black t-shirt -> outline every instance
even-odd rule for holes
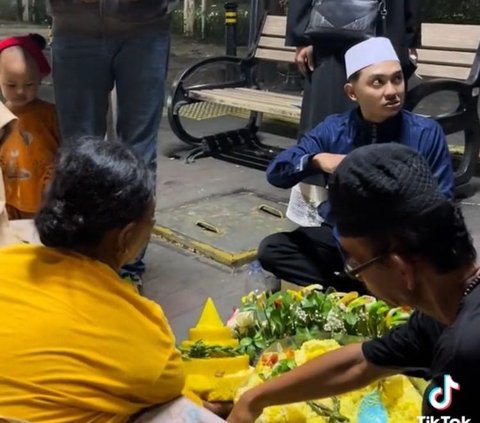
[[[419,376],[433,380],[424,396],[423,405],[423,416],[449,416],[457,418],[466,417],[471,423],[480,421],[480,287],[477,287],[463,300],[455,322],[447,327],[430,317],[420,312],[414,312],[407,324],[392,330],[383,337],[363,343],[363,354],[369,362],[378,366],[397,369],[406,374]],[[435,387],[443,387],[445,375],[450,375],[454,382],[460,384],[460,390],[453,390],[452,401],[450,406],[446,410],[440,411],[434,408],[428,401],[428,392]]]

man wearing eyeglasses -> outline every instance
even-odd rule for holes
[[[405,86],[400,62],[390,41],[385,38],[373,38],[356,45],[347,51],[345,58],[348,81],[345,85],[345,93],[352,100],[357,102],[359,107],[352,111],[331,116],[301,138],[298,144],[280,153],[267,168],[267,179],[272,185],[282,188],[290,188],[300,182],[318,175],[331,175],[349,152],[363,145],[395,142],[411,147],[426,158],[443,194],[449,198],[453,196],[453,172],[446,138],[439,124],[434,121],[403,110]],[[335,213],[330,212],[330,202],[326,201],[317,208],[323,222],[320,227],[301,227],[293,231],[273,234],[262,240],[258,250],[258,257],[263,267],[280,278],[299,285],[318,283],[335,288],[340,291],[363,290],[360,285],[344,277],[343,272],[345,258],[338,246],[338,241],[334,235]]]
[[[423,416],[418,416],[418,422],[479,422],[478,385],[480,377],[480,268],[476,261],[477,255],[459,207],[441,193],[426,159],[410,148],[394,143],[389,144],[364,146],[351,153],[339,165],[330,182],[330,202],[336,221],[342,247],[357,264],[349,273],[363,281],[374,295],[396,306],[407,305],[416,309],[406,324],[393,329],[382,337],[362,343],[349,345],[328,353],[248,391],[238,401],[227,421],[231,423],[254,422],[265,407],[324,398],[358,389],[385,377],[401,373],[421,375],[432,382],[424,393]]]

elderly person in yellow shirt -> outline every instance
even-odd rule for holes
[[[35,223],[42,245],[15,245],[0,249],[0,308],[3,314],[0,329],[0,415],[36,422],[80,423],[127,422],[137,413],[151,406],[165,403],[182,395],[184,380],[181,359],[170,327],[160,306],[138,295],[133,286],[118,276],[118,269],[136,256],[149,240],[154,214],[154,181],[143,162],[121,143],[89,139],[70,144],[63,148],[57,162],[56,173],[43,204],[35,218]]]

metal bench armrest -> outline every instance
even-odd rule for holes
[[[474,174],[480,147],[480,126],[477,109],[478,105],[478,94],[474,91],[479,89],[471,85],[469,81],[460,81],[445,79],[434,79],[422,83],[410,90],[407,97],[406,108],[412,110],[425,98],[438,92],[444,91],[453,92],[458,96],[459,104],[456,110],[450,112],[432,116],[441,126],[446,135],[461,131],[464,133],[465,150],[455,173],[455,187],[465,186]]]
[[[469,84],[473,87],[480,87],[480,44],[479,42],[479,46],[477,49],[469,77],[468,76],[467,83]]]
[[[242,82],[249,83],[252,78],[252,74],[251,70],[254,66],[254,62],[253,58],[241,58],[234,56],[217,56],[201,60],[194,64],[181,73],[179,77],[175,79],[171,90],[174,91],[176,87],[184,82],[189,77],[202,68],[214,64],[225,63],[235,65],[239,67],[243,78],[239,81],[234,81],[238,83]],[[231,82],[226,84],[202,84],[201,86],[191,87],[188,88],[190,89],[209,88],[233,86]]]
[[[183,141],[189,144],[196,146],[200,145],[202,141],[203,137],[194,136],[184,127],[181,121],[179,113],[180,109],[185,106],[199,101],[191,98],[188,93],[192,90],[198,90],[243,87],[256,87],[254,76],[254,67],[256,62],[253,57],[241,58],[234,56],[217,56],[202,60],[194,64],[182,72],[180,76],[176,78],[172,85],[170,94],[167,100],[167,112],[169,121],[173,132]],[[201,84],[193,86],[186,86],[187,79],[206,66],[213,65],[222,63],[237,67],[240,71],[240,77],[232,81]],[[257,130],[256,121],[257,113],[252,113],[247,126],[253,132]]]
[[[461,97],[472,97],[472,86],[465,82],[447,79],[435,79],[433,80],[425,81],[414,87],[408,91],[405,107],[408,110],[412,110],[425,98],[438,92],[445,91],[455,92]]]

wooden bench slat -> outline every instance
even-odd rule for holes
[[[289,46],[285,46],[285,39],[276,37],[262,36],[259,41],[258,46],[258,47],[263,48],[274,48],[272,49],[291,51],[295,52],[295,47]]]
[[[229,89],[218,91],[212,90],[213,93],[223,93],[223,95],[240,99],[250,102],[261,102],[266,104],[275,105],[279,105],[287,107],[297,107],[294,105],[298,103],[299,98],[291,98],[274,95],[267,91],[255,90],[253,89],[249,91],[241,91],[237,89]]]
[[[275,105],[281,105],[289,107],[296,107],[295,104],[297,104],[301,97],[287,96],[283,96],[266,91],[251,89],[246,89],[242,90],[234,88],[229,89],[222,89],[200,90],[193,90],[192,92],[202,93],[201,92],[217,95],[221,95],[232,98],[236,98],[251,102],[260,102]]]
[[[449,78],[462,80],[466,80],[470,72],[470,68],[461,67],[445,66],[419,63],[416,73],[422,76],[441,78]]]
[[[267,92],[269,96],[275,96],[273,97],[283,98],[287,99],[292,102],[298,102],[303,97],[296,95],[288,94],[276,92],[269,91],[265,91],[263,92]],[[244,91],[250,93],[257,91],[261,91],[260,90],[256,90],[249,88],[235,88],[235,90],[240,91]]]
[[[474,53],[436,50],[418,49],[418,59],[419,63],[428,62],[431,64],[450,65],[468,67],[470,68],[473,63],[475,55]]]
[[[260,101],[260,97],[252,97],[254,96],[247,97],[239,96],[238,93],[230,93],[230,95],[226,95],[225,90],[195,90],[189,92],[189,96],[194,99],[216,103],[264,113],[270,113],[278,116],[299,119],[300,115],[300,108],[293,106],[284,105],[277,102],[269,102],[265,94],[266,92],[257,91],[257,93],[262,93],[263,101]]]
[[[269,49],[257,48],[255,53],[255,57],[260,59],[274,61],[293,63],[295,62],[295,52],[293,51],[275,50]]]
[[[455,50],[455,49],[475,51],[479,45],[480,41],[480,25],[446,24],[422,23],[422,47],[439,48],[444,50],[449,49]]]
[[[197,98],[197,99],[239,108],[247,110],[258,111],[256,112],[267,113],[274,115],[292,119],[299,119],[300,115],[300,110],[298,109],[271,105],[262,103],[258,103],[252,104],[248,102],[237,99],[233,99],[217,95],[210,94],[208,95],[204,94],[201,98]],[[192,97],[195,98],[195,93],[193,93]]]
[[[286,34],[286,17],[282,16],[268,15],[265,21],[265,23],[262,29],[262,35],[267,35],[281,37],[285,38]]]
[[[475,51],[480,43],[480,25],[446,24],[422,23],[422,45],[427,48],[454,49]],[[276,37],[281,37],[285,38],[286,34],[286,16],[281,16],[269,15],[266,19],[264,27],[262,29],[262,35]]]

